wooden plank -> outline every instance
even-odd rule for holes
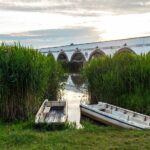
[[[51,107],[45,107],[43,111],[44,114],[46,114],[50,111]]]

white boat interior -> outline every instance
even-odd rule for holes
[[[123,123],[127,123],[128,125],[132,125],[138,128],[138,127],[142,129],[150,129],[150,116],[149,116],[135,112],[130,110],[115,106],[116,105],[112,105],[107,103],[100,102],[97,104],[91,105],[81,104],[81,106],[83,106],[86,110],[86,107],[89,111],[92,110],[95,112],[99,113],[100,111],[100,114],[105,115],[107,117],[117,120],[121,121]]]
[[[35,120],[35,122],[36,124],[41,123],[49,123],[47,124],[54,123],[64,123],[66,121],[67,117],[66,108],[67,106],[65,101],[51,101],[45,100],[41,106],[39,110],[36,115]]]

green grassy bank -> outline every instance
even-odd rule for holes
[[[46,150],[142,150],[149,150],[150,148],[150,143],[149,145],[150,137],[150,131],[129,130],[125,129],[118,129],[114,128],[97,126],[87,122],[85,123],[84,124],[84,129],[78,129],[80,130],[74,129],[67,129],[60,131],[40,131],[34,128],[32,124],[29,122],[23,122],[25,123],[7,124],[0,124],[0,149],[3,150],[35,150],[39,149]]]

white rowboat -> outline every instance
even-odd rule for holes
[[[58,124],[61,123],[65,123],[67,119],[67,112],[66,107],[67,109],[66,102],[64,101],[51,101],[45,100],[42,104],[39,110],[36,115],[35,120],[35,122],[36,124],[41,123],[46,123],[50,124],[54,123]]]
[[[81,114],[95,120],[108,125],[116,126],[125,128],[136,129],[150,129],[150,116],[145,115],[119,107],[107,103],[99,102],[98,104],[90,105],[82,103],[80,105]]]

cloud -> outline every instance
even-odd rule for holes
[[[27,0],[0,0],[0,10],[12,10],[17,11],[44,12],[57,13],[61,13],[69,15],[84,16],[92,16],[108,14],[115,14],[113,15],[124,14],[145,13],[149,12],[150,8],[150,0],[123,0],[108,0],[110,1],[104,0],[54,0],[31,0],[33,1]]]
[[[35,47],[55,46],[73,43],[78,43],[91,42],[101,40],[108,40],[124,38],[132,37],[137,36],[149,35],[150,31],[149,27],[150,25],[150,12],[149,14],[150,6],[150,0],[86,0],[0,0],[0,41],[6,41],[11,43],[14,41],[19,41],[25,45],[31,45]]]
[[[24,23],[16,23],[16,19],[15,21],[13,29],[10,30],[13,31],[13,32],[0,32],[0,41],[5,41],[8,43],[12,43],[13,41],[17,41],[24,45],[28,46],[32,46],[36,48],[57,46],[64,45],[72,43],[83,43],[100,41],[127,38],[133,37],[148,36],[150,32],[150,13],[146,13],[148,14],[134,15],[125,15],[111,16],[97,17],[91,21],[91,18],[81,19],[81,18],[77,21],[75,21],[75,17],[71,21],[69,16],[69,20],[70,20],[68,23],[68,18],[61,16],[58,18],[56,18],[60,21],[58,23],[57,20],[50,18],[49,15],[44,17],[44,15],[40,16],[36,14],[37,19],[35,19],[35,16],[30,15],[28,16],[33,16],[28,20],[32,19],[33,22],[30,21],[31,25],[29,24],[28,23],[27,19],[23,22],[26,15],[24,17],[20,16],[23,20],[18,19]],[[0,29],[4,30],[6,25],[7,27],[4,31],[6,31],[10,28],[11,28],[14,19],[12,19],[12,21],[7,23],[7,25],[4,24],[2,27],[0,22]],[[63,17],[63,22],[66,22],[63,27],[61,18],[62,19]],[[28,27],[29,26],[30,31],[26,30],[27,29],[23,27]],[[54,24],[52,27],[51,21],[51,19]],[[18,27],[19,29],[20,27],[21,32],[18,32]],[[19,18],[17,13],[16,17]],[[64,26],[67,24],[68,24],[68,26]],[[47,25],[45,26],[43,28],[43,25]],[[57,27],[58,28],[53,28],[53,27]],[[75,24],[74,26],[71,24]],[[55,18],[55,16],[52,17]],[[44,18],[43,20],[41,19]]]
[[[99,38],[99,34],[95,29],[91,28],[86,28],[78,27],[78,28],[60,29],[39,30],[35,31],[26,32],[22,33],[10,34],[0,34],[0,38],[2,42],[3,41],[7,43],[13,43],[13,41],[17,41],[24,45],[28,46],[32,46],[38,48],[50,46],[50,47],[54,46],[65,45],[72,43],[78,43],[80,40],[80,43],[89,42],[99,41],[100,37]]]

